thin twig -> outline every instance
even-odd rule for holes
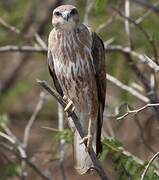
[[[21,33],[21,31],[17,28],[16,27],[9,24],[3,19],[0,17],[0,25],[1,25],[6,28],[10,30],[10,31],[16,33],[14,34],[20,35]]]
[[[117,51],[123,54],[127,62],[131,69],[135,74],[142,84],[143,84],[145,92],[146,92],[146,95],[149,99],[151,104],[157,103],[159,102],[157,94],[155,89],[151,89],[150,82],[149,78],[148,80],[147,78],[144,74],[136,64],[133,59],[131,54],[129,53],[124,52],[122,51]],[[155,115],[157,119],[158,121],[159,119],[159,110],[158,108],[154,106],[153,109]],[[107,52],[112,52],[111,50]]]
[[[88,149],[88,153],[93,163],[93,165],[94,167],[91,168],[95,169],[98,174],[102,180],[107,180],[109,179],[107,175],[105,174],[104,170],[100,164],[100,162],[99,162],[95,153],[92,147]],[[46,90],[61,104],[63,108],[66,107],[67,103],[66,102],[55,90],[50,87],[46,81],[42,81],[38,80],[38,83]],[[74,111],[69,110],[68,112],[68,116],[72,119],[78,132],[81,137],[82,138],[83,138],[85,134],[84,133],[83,129],[79,120]],[[87,144],[85,143],[84,143],[85,145]]]
[[[120,45],[110,45],[110,42],[108,46],[108,42],[106,40],[105,44],[105,48],[106,52],[113,52],[115,51],[124,53],[128,53],[133,56],[137,58],[141,62],[149,66],[149,68],[150,68],[156,72],[158,72],[159,70],[159,65],[158,65],[151,59],[147,56],[131,50],[130,49],[129,47],[124,47]],[[6,45],[8,46],[4,46],[0,47],[0,53],[11,52],[19,52],[26,53],[24,52],[31,53],[41,53],[46,54],[47,52],[47,48],[42,47],[26,46],[22,46],[10,45]],[[111,40],[110,38],[111,44],[114,39],[111,38]]]
[[[47,51],[47,47],[46,49],[40,47],[26,46],[7,45],[8,46],[4,46],[0,47],[0,53],[9,52],[21,52],[26,53],[24,52],[33,53],[37,53],[35,52],[40,53],[45,53],[45,55]]]
[[[159,152],[157,152],[150,160],[144,170],[144,171],[141,176],[141,180],[145,180],[144,179],[149,168],[153,161],[159,156]]]
[[[22,161],[25,161],[27,165],[33,169],[40,177],[46,180],[53,180],[53,177],[51,178],[44,174],[43,171],[42,171],[34,164],[27,158],[22,157],[20,154],[15,151],[15,147],[9,146],[8,145],[1,142],[0,143],[0,148],[3,148],[8,151],[12,153],[19,159]]]
[[[159,5],[159,1],[158,1],[154,3],[153,6],[146,11],[144,15],[143,15],[137,19],[135,20],[137,24],[139,24],[144,21],[145,18],[149,16],[148,15],[152,12],[153,12],[153,8],[152,7],[157,7]]]
[[[147,56],[145,55],[132,50],[128,47],[124,47],[120,45],[111,45],[107,46],[107,43],[105,47],[106,52],[111,53],[109,52],[114,52],[114,51],[123,53],[124,54],[129,54],[134,57],[138,59],[138,60],[146,65],[148,65],[148,67],[156,72],[158,72],[159,70],[159,65],[156,63],[151,59]]]
[[[158,16],[159,14],[159,8],[153,5],[147,1],[143,0],[131,0],[132,2],[137,4],[148,9],[152,9],[152,11],[156,13]]]
[[[2,132],[0,132],[0,136],[5,139],[9,141],[15,148],[16,146],[16,148],[19,152],[22,158],[26,158],[27,156],[25,151],[21,145],[21,143],[20,142],[15,140],[15,139],[8,135]]]
[[[116,13],[114,13],[107,21],[101,24],[97,27],[96,32],[98,34],[104,31],[105,31],[105,29],[111,25],[114,21],[116,17]]]
[[[47,46],[43,39],[42,39],[38,33],[34,33],[36,34],[34,35],[35,39],[40,47],[44,49],[47,49]]]
[[[27,147],[30,134],[31,129],[36,118],[38,114],[42,108],[44,103],[45,97],[45,93],[43,92],[41,92],[39,98],[38,102],[32,115],[27,124],[25,128],[24,134],[23,145],[25,149]]]
[[[106,75],[107,80],[119,87],[124,90],[128,92],[137,98],[144,102],[148,103],[149,101],[149,99],[145,96],[137,91],[133,88],[126,85],[113,76],[109,74]]]
[[[153,39],[143,28],[140,24],[137,24],[135,20],[129,17],[127,17],[119,10],[115,8],[112,9],[115,10],[119,15],[125,19],[128,19],[130,22],[131,23],[140,30],[143,35],[144,35],[146,39],[149,43],[152,48],[154,56],[156,62],[157,64],[158,56],[157,48]]]
[[[154,103],[156,104],[147,104],[144,106],[140,108],[133,110],[131,110],[128,108],[127,112],[123,115],[117,118],[117,120],[119,120],[123,119],[129,115],[130,114],[136,114],[144,110],[149,107],[155,107],[159,106],[159,103]]]
[[[86,0],[86,4],[85,8],[86,6],[85,10],[83,23],[87,24],[88,22],[89,15],[92,9],[95,2],[94,0]]]

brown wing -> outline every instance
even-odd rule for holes
[[[92,47],[92,51],[94,70],[95,68],[96,74],[95,73],[96,80],[98,93],[99,107],[98,112],[97,129],[96,150],[97,154],[97,155],[102,151],[101,136],[102,127],[103,121],[103,115],[105,103],[106,85],[106,75],[105,58],[105,53],[104,46],[103,42],[96,33],[93,32],[92,35],[92,42],[93,40]]]
[[[50,51],[48,51],[48,59],[47,60],[49,72],[52,77],[54,85],[58,93],[63,97],[63,92],[61,87],[58,81],[57,77],[55,73],[53,60],[52,55]]]

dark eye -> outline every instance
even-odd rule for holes
[[[61,14],[61,13],[57,11],[58,12],[53,13],[57,16],[60,16]]]
[[[78,14],[77,10],[76,9],[72,9],[71,14],[72,15]]]

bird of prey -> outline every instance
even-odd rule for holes
[[[106,84],[105,59],[105,55],[104,46],[102,41],[96,33],[91,30],[91,29],[80,22],[79,12],[78,12],[77,8],[71,5],[62,5],[53,10],[53,14],[52,23],[54,27],[49,35],[48,44],[48,65],[49,71],[53,79],[54,84],[56,89],[61,96],[66,97],[73,102],[75,108],[75,112],[77,115],[85,133],[85,137],[82,139],[74,126],[70,120],[70,125],[73,129],[74,135],[74,154],[76,166],[77,171],[81,174],[86,173],[93,165],[91,160],[85,147],[84,142],[87,144],[88,149],[91,145],[98,156],[102,149],[101,140],[101,133],[103,118],[103,114],[105,103]]]

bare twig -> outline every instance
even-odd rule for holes
[[[86,25],[88,22],[89,15],[93,7],[95,1],[93,0],[86,0],[86,4],[85,8],[86,6],[85,10],[84,19],[83,21]]]
[[[21,31],[17,28],[9,24],[3,19],[0,17],[0,25],[1,25],[6,28],[10,30],[10,31],[16,33],[14,34],[20,35],[21,33]]]
[[[19,152],[22,158],[26,158],[27,156],[25,151],[21,145],[20,142],[15,140],[15,139],[8,135],[2,132],[0,132],[0,136],[5,139],[9,141],[15,148],[16,146],[16,148]]]
[[[143,85],[146,93],[146,95],[149,99],[151,104],[157,103],[159,102],[158,97],[156,93],[155,89],[152,89],[150,83],[149,79],[147,79],[147,78],[144,74],[139,68],[134,61],[131,54],[129,53],[128,53],[121,51],[116,51],[122,53],[124,56],[127,62],[131,69],[135,74]],[[154,105],[153,110],[155,115],[157,119],[158,121],[159,119],[159,109],[155,106]],[[107,52],[111,52],[113,51],[109,51]]]
[[[150,68],[156,72],[158,72],[159,70],[159,65],[158,65],[151,59],[147,56],[131,50],[130,49],[129,47],[124,47],[120,45],[110,45],[110,42],[108,46],[108,42],[106,40],[105,44],[105,48],[106,52],[113,52],[115,51],[123,53],[128,53],[133,56],[135,57],[141,62],[145,64]],[[11,52],[19,52],[26,53],[24,52],[31,53],[41,53],[46,54],[47,52],[47,47],[44,48],[44,47],[25,46],[7,45],[8,46],[4,46],[0,47],[0,53]],[[110,40],[112,44],[113,39],[111,38]]]
[[[91,168],[95,169],[98,174],[102,180],[107,180],[109,179],[107,175],[105,174],[104,170],[100,164],[94,151],[92,147],[88,149],[88,153],[93,163],[94,167]],[[45,89],[61,104],[63,108],[66,107],[67,103],[65,101],[55,90],[50,87],[46,81],[42,81],[38,80],[38,83]],[[78,119],[78,118],[75,113],[76,112],[68,111],[68,116],[71,117],[75,125],[75,126],[81,137],[82,139],[84,136],[84,132],[80,122]],[[86,146],[86,143],[85,144]]]
[[[136,114],[144,110],[149,107],[155,107],[159,106],[159,103],[154,103],[156,104],[147,104],[144,106],[140,108],[133,110],[131,110],[128,108],[126,113],[123,115],[117,118],[117,120],[119,120],[123,119],[129,115],[130,114]]]
[[[153,39],[143,28],[140,24],[137,24],[135,20],[129,17],[126,17],[122,12],[115,8],[113,8],[119,15],[125,19],[130,20],[128,21],[134,25],[134,26],[138,28],[138,30],[142,31],[141,32],[145,37],[148,42],[152,48],[156,63],[157,63],[158,57],[158,55],[157,48]]]
[[[143,15],[137,19],[136,18],[136,23],[139,24],[143,21],[144,21],[145,18],[149,16],[148,15],[152,12],[153,12],[153,8],[152,7],[157,7],[159,5],[159,1],[158,1],[154,3],[153,6],[146,11],[144,15]]]
[[[30,46],[21,46],[7,45],[9,46],[4,46],[0,47],[0,53],[9,52],[21,52],[26,53],[24,52],[33,53],[37,53],[35,52],[40,53],[46,53],[47,52],[47,48],[36,47]]]
[[[35,37],[34,35],[35,39],[40,47],[44,49],[47,49],[47,45],[46,44],[42,39],[38,33],[35,33]]]
[[[149,99],[145,96],[137,91],[133,88],[126,85],[113,76],[112,76],[109,74],[106,75],[107,80],[119,87],[124,90],[128,92],[137,98],[144,102],[148,103],[149,101]]]
[[[25,149],[27,147],[30,134],[31,129],[36,118],[39,112],[42,108],[44,103],[45,98],[45,94],[46,93],[42,92],[40,94],[39,100],[32,115],[27,124],[25,128],[24,134],[23,145]]]
[[[148,9],[152,9],[152,11],[154,11],[158,16],[159,14],[159,8],[158,8],[147,1],[143,0],[131,0],[132,2],[137,4]]]
[[[150,160],[144,170],[144,171],[141,176],[141,180],[145,180],[144,179],[149,168],[153,161],[159,156],[159,152],[157,152]]]
[[[39,100],[32,115],[27,124],[25,128],[23,141],[22,145],[25,149],[25,150],[27,149],[28,141],[30,136],[30,132],[34,122],[39,112],[42,108],[44,103],[45,97],[45,93],[43,92],[41,92],[39,98]],[[22,170],[22,174],[21,172],[23,179],[28,175],[27,174],[25,171],[26,171],[26,161],[22,161],[22,165],[21,166]]]
[[[99,27],[97,27],[96,32],[97,33],[99,34],[100,33],[104,31],[105,31],[106,28],[110,26],[108,25],[111,25],[114,21],[116,17],[116,13],[114,14],[105,22],[99,25]]]
[[[134,57],[138,59],[141,62],[147,65],[148,65],[148,67],[156,72],[158,72],[159,70],[159,65],[157,64],[147,56],[139,53],[130,49],[129,47],[124,47],[120,45],[108,45],[110,46],[105,46],[106,53],[107,52],[115,52],[113,51],[119,52],[125,54],[129,54]]]
[[[27,158],[23,157],[18,153],[16,151],[15,147],[10,146],[2,142],[0,142],[0,148],[2,148],[10,152],[16,156],[16,157],[22,161],[25,161],[27,165],[33,169],[40,177],[46,180],[53,180],[53,177],[51,178],[47,176],[34,164]]]

